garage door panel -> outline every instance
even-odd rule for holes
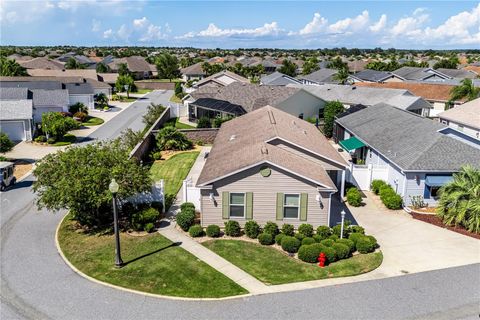
[[[8,122],[2,121],[4,122],[0,122],[0,131],[5,133],[9,136],[10,140],[17,141],[22,141],[26,139],[25,134],[24,123],[22,122]]]

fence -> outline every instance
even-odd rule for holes
[[[164,181],[162,178],[160,181],[156,181],[152,186],[150,192],[144,192],[131,197],[127,199],[127,201],[136,204],[149,203],[154,202],[158,202],[165,203],[164,186]],[[165,209],[163,206],[163,210]]]
[[[174,103],[169,103],[170,111],[170,117],[173,118],[187,117],[188,115],[188,108],[182,104]]]
[[[201,198],[200,189],[195,187],[191,179],[192,178],[183,181],[182,190],[182,196],[181,203],[188,202],[190,202],[194,204],[196,209],[197,208],[201,208]]]
[[[372,180],[378,179],[386,181],[388,180],[388,166],[383,166],[368,164],[370,165],[356,165],[352,164],[347,172],[346,180],[355,185],[361,190],[370,190],[370,185]]]
[[[147,81],[136,81],[134,82],[137,88],[140,89],[161,90],[174,90],[175,84],[174,82],[167,82],[151,81],[145,80]]]

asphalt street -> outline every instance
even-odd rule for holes
[[[186,301],[156,298],[120,291],[91,282],[74,273],[63,261],[56,250],[54,236],[56,228],[65,212],[54,213],[36,209],[31,189],[32,175],[10,190],[1,194],[0,236],[1,244],[1,301],[0,316],[1,320],[12,319],[223,319],[431,319],[478,319],[480,299],[480,264],[408,275],[386,279],[326,287],[301,291],[256,296],[219,301]],[[141,129],[141,116],[145,101],[139,101],[120,114],[93,133],[98,139],[113,138],[126,128]],[[148,98],[157,102],[167,96],[155,93]],[[448,260],[448,251],[444,256]]]

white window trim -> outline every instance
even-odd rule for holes
[[[283,202],[283,207],[282,205],[283,213],[283,220],[293,220],[291,221],[299,220],[300,218],[300,205],[301,197],[300,193],[284,193]],[[298,196],[298,206],[291,206],[285,205],[286,196],[288,195],[293,195]],[[287,207],[292,208],[297,207],[297,218],[285,217],[285,207]]]
[[[230,192],[229,197],[230,197],[229,202],[229,219],[245,219],[246,217],[246,193],[244,192]],[[230,212],[231,206],[242,206],[239,204],[231,204],[232,194],[242,194],[244,199],[243,204],[243,216],[231,216],[231,210]]]

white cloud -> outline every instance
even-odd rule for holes
[[[192,32],[188,32],[182,36],[177,37],[178,39],[198,37],[229,37],[242,36],[251,37],[274,36],[280,34],[284,30],[279,28],[277,22],[272,22],[270,23],[265,23],[263,26],[255,28],[245,28],[241,29],[237,28],[227,29],[222,29],[218,27],[213,23],[210,23],[207,28],[201,31],[196,33]]]
[[[134,27],[141,28],[145,27],[148,23],[148,19],[145,17],[144,17],[140,19],[134,19],[133,22]]]
[[[130,36],[132,32],[125,24],[123,24],[116,33],[119,39],[121,39],[125,41],[128,41]]]
[[[370,31],[375,32],[379,32],[384,29],[387,23],[387,16],[384,14],[382,14],[379,20],[380,21],[378,21],[369,27]]]
[[[418,36],[422,34],[422,28],[424,23],[429,19],[429,15],[422,13],[426,10],[419,8],[414,11],[412,16],[409,16],[399,19],[396,24],[392,27],[390,32],[394,37],[399,36],[405,36],[409,37]]]
[[[361,14],[354,18],[347,18],[340,20],[333,24],[328,27],[329,31],[333,33],[340,33],[362,30],[366,27],[369,22],[369,14],[367,10],[364,10]]]
[[[113,36],[113,30],[111,29],[109,29],[103,32],[103,38],[108,39],[112,38]]]
[[[40,1],[40,0],[32,2],[16,1],[8,1],[0,0],[0,21],[4,24],[8,24],[12,25],[18,23],[26,23],[38,20],[40,20],[55,7],[50,1]]]
[[[136,41],[145,42],[151,42],[157,40],[165,39],[167,37],[167,33],[171,32],[170,26],[168,24],[165,24],[165,32],[162,32],[162,27],[154,24],[148,20],[145,16],[141,18],[132,20],[131,24],[122,24],[119,29],[115,33],[111,28],[103,32],[103,38],[108,39],[121,40],[124,42]]]
[[[304,26],[298,33],[301,35],[306,35],[316,33],[318,33],[324,30],[325,26],[328,24],[328,20],[321,16],[320,13],[315,13],[312,21],[311,21]],[[293,34],[295,33],[290,33]]]
[[[93,19],[92,22],[92,26],[91,30],[94,32],[99,32],[101,28],[101,22],[95,19]]]

